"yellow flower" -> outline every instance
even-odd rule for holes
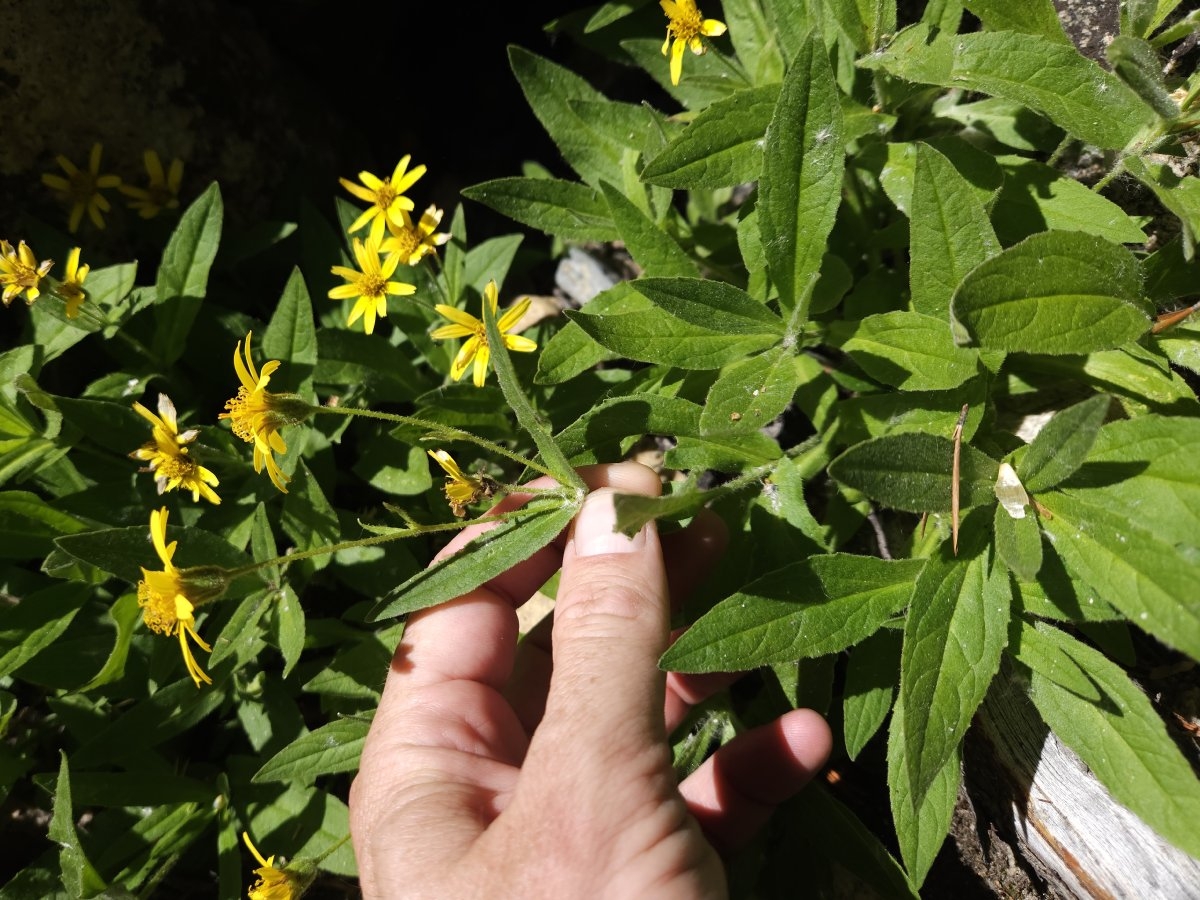
[[[27,305],[32,304],[40,295],[40,282],[54,264],[53,260],[46,260],[39,263],[33,252],[23,240],[15,251],[7,241],[0,240],[0,285],[4,285],[1,299],[5,306],[9,305],[12,299],[25,292]]]
[[[306,887],[301,877],[285,868],[274,867],[274,855],[264,858],[252,842],[247,832],[243,832],[243,841],[261,866],[254,871],[258,879],[248,890],[249,900],[297,900],[302,894]]]
[[[225,403],[226,412],[219,414],[218,419],[229,419],[235,435],[254,445],[253,461],[255,472],[261,472],[264,464],[272,481],[280,491],[287,493],[286,484],[289,479],[281,470],[274,458],[273,453],[287,453],[287,446],[279,432],[280,428],[304,421],[312,412],[312,406],[296,395],[271,393],[265,389],[271,375],[281,364],[276,360],[269,361],[256,371],[251,354],[251,333],[247,333],[245,345],[245,361],[242,360],[242,345],[239,340],[233,358],[234,366],[241,382],[237,395]]]
[[[195,440],[199,433],[196,428],[179,433],[176,409],[167,395],[160,393],[158,399],[158,416],[136,401],[132,407],[152,424],[152,440],[129,455],[134,458],[148,461],[148,471],[154,472],[159,494],[181,487],[192,491],[193,501],[198,501],[201,495],[213,504],[220,504],[220,497],[209,487],[219,485],[217,477],[209,470],[195,462],[189,455],[187,444]]]
[[[360,271],[343,266],[333,266],[331,271],[345,279],[348,283],[332,288],[327,295],[332,299],[358,298],[348,317],[346,325],[352,325],[359,317],[363,317],[365,333],[372,334],[377,316],[386,316],[387,295],[403,296],[413,294],[416,289],[414,285],[388,280],[395,270],[400,260],[395,253],[390,254],[380,263],[379,242],[372,234],[365,244],[358,238],[353,239],[353,247]]]
[[[144,153],[143,159],[148,177],[148,183],[146,189],[124,184],[119,185],[119,190],[132,199],[127,204],[130,208],[136,210],[141,218],[151,219],[164,209],[176,209],[179,205],[179,193],[183,171],[183,161],[177,158],[173,159],[168,170],[164,170],[162,163],[156,151],[148,148]]]
[[[447,474],[444,489],[447,500],[455,516],[461,518],[466,514],[466,506],[476,502],[483,497],[492,497],[496,486],[491,479],[483,475],[469,476],[464,473],[448,452],[441,450],[427,452]]]
[[[384,252],[395,253],[404,264],[414,267],[427,253],[436,256],[436,248],[448,242],[452,236],[448,233],[434,233],[443,216],[443,211],[431,204],[424,212],[416,226],[407,211],[401,210],[403,224],[398,226],[389,219],[387,226],[390,236],[382,243],[381,248]]]
[[[431,337],[438,340],[459,337],[467,337],[452,363],[450,375],[456,382],[464,375],[468,366],[474,360],[474,383],[476,387],[483,387],[490,360],[490,351],[484,322],[465,312],[444,304],[439,304],[434,307],[439,313],[453,323],[437,328],[431,333]],[[505,333],[517,324],[530,305],[530,298],[526,297],[513,304],[498,320],[497,325],[502,335],[505,346],[510,350],[518,352],[532,352],[537,346],[535,342],[525,337]],[[490,304],[493,315],[498,313],[497,287],[493,279],[485,288],[484,302]]]
[[[694,0],[659,0],[661,8],[668,17],[667,36],[662,48],[662,53],[665,57],[670,50],[670,72],[672,85],[678,85],[680,80],[684,50],[689,47],[697,55],[705,53],[707,49],[700,36],[713,37],[725,34],[726,25],[718,19],[703,19]]]
[[[76,233],[85,211],[96,228],[103,229],[105,224],[101,213],[110,211],[111,204],[99,191],[118,186],[121,180],[117,175],[100,175],[102,145],[96,142],[91,149],[88,170],[81,170],[62,154],[55,158],[67,177],[54,174],[42,174],[42,182],[56,192],[63,201],[71,205],[68,228],[71,233]]]
[[[339,178],[340,184],[353,195],[372,205],[358,217],[348,230],[353,234],[369,222],[371,226],[370,236],[378,242],[382,239],[386,223],[390,221],[399,226],[403,224],[399,211],[412,211],[416,205],[403,194],[426,172],[426,166],[421,165],[405,173],[411,156],[406,154],[398,163],[390,179],[385,181],[367,171],[359,172],[360,185],[343,178]]]
[[[90,270],[90,265],[79,265],[81,248],[75,247],[70,251],[66,265],[66,276],[54,289],[55,293],[65,301],[67,318],[76,318],[87,294],[82,286]]]
[[[194,608],[201,600],[196,597],[188,598],[188,586],[171,561],[178,542],[165,543],[168,512],[165,507],[151,512],[150,523],[151,536],[156,552],[165,566],[162,572],[151,572],[142,567],[143,579],[137,585],[138,602],[143,611],[143,621],[152,631],[170,636],[177,635],[188,672],[198,688],[202,682],[212,684],[211,679],[195,660],[189,641],[189,637],[206,652],[211,652],[211,647],[201,639],[196,631]]]

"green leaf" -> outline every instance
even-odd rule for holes
[[[698,510],[719,498],[746,488],[746,482],[737,483],[732,481],[710,489],[702,490],[689,485],[679,488],[672,493],[657,497],[641,495],[615,494],[614,505],[616,513],[616,524],[613,528],[631,538],[649,522],[657,520],[680,521],[692,517]]]
[[[1142,690],[1121,669],[1098,652],[1045,623],[1022,628],[1022,647],[1032,635],[1058,651],[1057,660],[1069,660],[1075,670],[1064,664],[1045,666],[1046,654],[1019,654],[1018,660],[1030,667],[1029,695],[1042,718],[1066,745],[1073,749],[1114,798],[1141,818],[1164,838],[1191,855],[1200,859],[1200,835],[1195,826],[1195,814],[1200,805],[1200,782],[1164,726],[1162,719]],[[1081,680],[1088,682],[1088,691],[1082,695],[1075,689]]]
[[[944,320],[948,316],[951,296],[968,272],[998,252],[1000,247],[986,212],[976,199],[974,189],[947,158],[926,144],[917,143],[910,225],[910,285],[912,310]]]
[[[1021,103],[1040,113],[1080,139],[1104,149],[1122,149],[1131,143],[1152,117],[1149,110],[1134,93],[1113,75],[1079,53],[1073,46],[1036,35],[1007,32],[988,32],[931,36],[928,24],[918,24],[902,30],[885,51],[858,60],[857,66],[882,70],[908,81],[983,93]]]
[[[285,583],[279,593],[275,606],[278,619],[279,646],[284,663],[282,677],[286,678],[294,668],[303,649],[306,634],[304,609],[295,591],[290,584]]]
[[[703,435],[718,434],[733,435],[753,432],[775,419],[790,403],[800,383],[800,375],[795,364],[795,350],[789,347],[776,347],[741,363],[736,363],[724,370],[709,390],[700,418],[700,430]]]
[[[69,582],[54,585],[32,592],[15,605],[7,606],[0,612],[0,678],[5,678],[56,640],[66,629],[91,593],[91,585]]]
[[[1004,184],[992,208],[992,222],[1002,243],[1011,245],[1039,232],[1052,230],[1084,232],[1117,243],[1142,244],[1146,239],[1145,233],[1121,207],[1070,177],[1043,163],[1020,156],[1002,156],[997,158],[1004,171]]]
[[[279,523],[285,533],[292,538],[298,550],[308,550],[336,542],[340,539],[340,525],[337,514],[325,496],[320,484],[307,465],[301,460],[296,469],[296,473],[288,493],[284,496]],[[322,569],[329,561],[327,556],[318,556],[307,562]]]
[[[1149,165],[1137,156],[1129,158],[1126,167],[1129,173],[1154,192],[1157,199],[1180,220],[1183,230],[1183,238],[1186,257],[1191,258],[1200,232],[1200,180],[1193,175],[1178,176],[1170,167],[1163,165]]]
[[[858,490],[887,507],[913,512],[947,512],[951,505],[953,443],[949,438],[916,432],[882,436],[853,446],[831,462],[828,471],[835,480]],[[960,502],[963,509],[994,502],[993,486],[998,472],[998,463],[965,442],[961,447],[960,466]]]
[[[408,579],[383,598],[367,615],[370,622],[402,615],[459,597],[528,558],[551,542],[572,519],[581,504],[557,502],[549,506],[537,506],[535,501],[527,507],[528,514],[517,519],[504,522],[474,539],[456,554],[439,561]]]
[[[1141,274],[1133,254],[1121,246],[1093,236],[1075,232],[1043,232],[1032,237],[977,266],[955,291],[951,308],[957,342],[991,349],[1047,354],[1081,354],[1113,348],[1142,336],[1151,325],[1141,300]]]
[[[604,243],[619,240],[620,235],[611,218],[608,206],[600,192],[583,184],[551,178],[508,177],[485,182],[462,189],[461,196],[480,203],[521,224],[567,241]]]
[[[1077,470],[1089,453],[1111,405],[1111,398],[1101,393],[1058,412],[1049,420],[1021,455],[1015,468],[1026,491],[1039,493],[1055,486]]]
[[[898,683],[901,642],[900,634],[888,628],[882,628],[850,650],[843,692],[843,738],[848,757],[854,760],[882,725],[892,707],[896,684]]]
[[[647,163],[640,177],[646,182],[678,189],[700,190],[734,186],[758,180],[763,168],[764,136],[771,121],[780,91],[779,84],[769,84],[739,92],[704,109],[666,148]]]
[[[532,111],[556,145],[563,158],[585,182],[597,188],[602,180],[620,184],[620,166],[624,148],[575,111],[570,101],[605,102],[607,98],[570,70],[516,45],[509,45],[508,52],[510,66]]]
[[[1040,532],[1036,518],[1031,513],[1017,519],[1010,515],[1001,504],[996,505],[993,528],[997,554],[1018,580],[1026,582],[1034,582],[1041,567],[1043,556]]]
[[[289,377],[297,392],[308,396],[312,390],[312,377],[318,361],[318,347],[311,300],[301,270],[296,266],[291,273],[262,338],[262,351],[268,358],[287,361]]]
[[[785,311],[798,310],[797,321],[806,320],[808,305],[841,199],[841,186],[845,166],[840,104],[834,77],[824,45],[816,35],[810,34],[789,67],[766,137],[762,176],[759,185],[759,222],[770,273],[779,290],[780,302]]]
[[[319,776],[357,771],[362,748],[370,725],[369,721],[353,716],[334,720],[294,740],[268,760],[252,777],[252,783],[285,782],[312,783]]]
[[[148,527],[132,526],[86,532],[55,538],[55,545],[72,557],[134,584],[141,580],[141,568],[160,569],[161,563],[151,546]],[[249,558],[231,545],[221,536],[193,527],[168,526],[167,542],[178,541],[178,547],[172,563],[178,568],[206,565],[216,565],[231,569],[250,564]]]
[[[129,648],[141,615],[141,609],[137,602],[137,595],[131,592],[123,595],[114,602],[109,609],[109,615],[115,624],[117,633],[113,649],[104,664],[92,679],[78,689],[81,693],[90,691],[118,680],[124,675]]]
[[[904,706],[904,754],[907,764],[913,805],[920,805],[946,765],[954,758],[958,746],[999,667],[1000,655],[1007,642],[1012,590],[1007,569],[994,563],[983,509],[963,521],[960,556],[953,557],[945,542],[916,580],[907,617],[901,659],[900,703]]]
[[[887,780],[891,810],[901,854],[912,883],[918,887],[923,883],[949,832],[962,778],[960,749],[955,746],[944,764],[935,774],[923,797],[918,801],[910,779],[910,768],[906,753],[903,704],[899,700],[894,706],[887,747]]]
[[[156,358],[169,365],[179,359],[185,348],[192,325],[206,291],[209,273],[219,245],[223,221],[223,205],[219,185],[214,181],[183,213],[163,253],[156,280],[155,333],[152,349]]]
[[[1042,527],[1068,571],[1146,632],[1195,659],[1200,659],[1200,609],[1195,590],[1197,561],[1200,554],[1194,533],[1187,545],[1169,542],[1111,508],[1100,490],[1084,496],[1052,490],[1039,498],[1051,516],[1042,518]]]
[[[960,386],[980,372],[979,357],[976,351],[955,345],[948,321],[918,312],[908,311],[895,311],[866,317],[858,322],[846,324],[855,329],[841,346],[866,373],[880,382],[905,390],[926,391],[947,390]]]
[[[693,325],[648,304],[644,311],[598,316],[576,311],[567,311],[566,316],[594,340],[620,356],[640,361],[670,365],[685,369],[716,369],[774,345],[780,338],[778,332],[763,325],[757,333],[731,333]]]
[[[1035,35],[1064,44],[1070,43],[1063,29],[1051,0],[962,0],[962,5],[980,20],[988,31],[1007,31]]]
[[[81,844],[75,827],[68,760],[65,752],[60,751],[60,766],[54,793],[53,815],[48,828],[48,837],[59,846],[59,863],[63,885],[71,897],[80,898],[93,897],[105,890],[106,884],[89,860]]]
[[[688,628],[660,659],[660,668],[681,672],[732,672],[837,652],[865,639],[908,603],[913,583],[925,564],[924,560],[886,560],[840,553],[824,556],[816,556],[785,566],[758,579],[716,605]]]
[[[782,451],[775,440],[760,432],[750,432],[743,434],[715,434],[701,437],[679,436],[676,447],[666,452],[665,465],[669,468],[684,471],[702,471],[709,469],[724,472],[740,472],[748,467],[764,465],[780,458]]]
[[[647,393],[629,397],[618,397],[602,400],[555,436],[555,440],[564,455],[575,466],[602,461],[608,446],[630,436],[698,434],[702,407],[687,400]]]
[[[52,549],[53,539],[59,536],[86,531],[88,526],[76,517],[60,511],[32,492],[12,490],[0,492],[0,559],[33,559],[43,557]]]
[[[783,76],[786,59],[781,52],[780,41],[775,28],[769,20],[759,0],[726,0],[721,4],[723,20],[728,27],[728,34],[738,59],[750,69],[749,73],[755,84],[766,84],[779,81]],[[787,54],[788,59],[795,54]]]
[[[660,228],[629,200],[608,182],[602,182],[601,187],[613,220],[627,249],[635,261],[647,276],[678,277],[696,276],[697,271],[696,264],[668,232]]]
[[[463,275],[465,283],[481,293],[485,290],[487,283],[492,280],[502,284],[524,239],[524,235],[514,234],[489,239],[474,246],[466,255]]]
[[[836,0],[825,7],[825,14],[834,20],[858,52],[865,52],[875,49],[889,35],[896,30],[896,0]]]
[[[780,317],[764,305],[733,285],[716,280],[692,278],[646,278],[638,279],[632,283],[633,289],[653,302],[653,304],[676,318],[693,325],[734,335],[760,335],[773,334],[780,339],[784,333],[784,326]]]
[[[601,361],[612,359],[615,355],[587,335],[578,324],[568,321],[542,347],[538,355],[538,370],[534,380],[534,384],[560,384],[590,369]],[[627,309],[635,310],[648,308],[646,298],[636,293],[630,281],[620,281],[610,288],[601,292],[586,303],[590,314],[600,315]]]
[[[1131,420],[1116,420],[1102,427],[1084,466],[1061,488],[1150,532],[1168,544],[1195,545],[1200,534],[1200,417],[1147,415]]]

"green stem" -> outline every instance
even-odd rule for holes
[[[469,442],[535,470],[543,474],[557,479],[552,471],[498,444],[461,429],[447,425],[404,415],[350,407],[313,405],[313,412],[373,418],[422,428],[446,440],[461,440]]]
[[[530,511],[525,507],[481,518],[429,525],[415,525],[384,534],[363,538],[338,542],[287,554],[233,569],[226,570],[226,576],[231,580],[267,568],[280,566],[324,555],[337,553],[343,550],[380,545],[394,540],[421,535],[457,531],[475,524],[506,521],[517,518]],[[526,488],[519,488],[523,493],[531,492]],[[556,493],[551,490],[540,493]]]

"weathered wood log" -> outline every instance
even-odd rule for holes
[[[992,690],[980,710],[966,746],[965,785],[976,808],[1002,830],[1041,878],[1063,897],[1091,900],[1187,900],[1200,897],[1200,862],[1160,837],[1129,810],[1117,803],[1081,760],[1049,731],[1024,693],[1014,684],[1010,690]],[[1196,827],[1200,829],[1200,809],[1196,810]]]

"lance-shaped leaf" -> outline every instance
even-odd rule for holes
[[[755,431],[775,419],[790,403],[800,383],[800,375],[795,364],[795,350],[787,347],[776,347],[724,371],[710,389],[701,414],[700,423],[701,434],[740,434]]]
[[[1042,526],[1066,569],[1099,597],[1124,613],[1135,624],[1169,646],[1200,660],[1200,598],[1196,591],[1196,561],[1200,556],[1200,541],[1194,537],[1186,544],[1172,543],[1109,507],[1099,489],[1084,495],[1054,491],[1043,494],[1040,500],[1053,517],[1043,517]],[[1141,515],[1161,515],[1152,508]]]
[[[6,606],[0,614],[0,677],[5,678],[55,641],[68,627],[91,593],[91,586],[74,582],[54,584],[30,593],[15,605]]]
[[[576,311],[566,311],[567,318],[580,326],[585,333],[610,351],[627,358],[645,362],[660,363],[686,369],[716,369],[780,342],[780,335],[773,325],[763,325],[754,333],[724,331],[692,324],[649,305],[646,310],[598,316]]]
[[[967,273],[999,251],[1000,246],[986,212],[977,198],[977,191],[944,155],[926,144],[917,143],[910,225],[910,289],[913,310],[942,320],[947,320],[952,295]]]
[[[953,296],[951,308],[957,342],[991,349],[1046,354],[1083,354],[1117,347],[1142,335],[1150,328],[1150,320],[1142,300],[1141,273],[1134,255],[1124,247],[1094,236],[1075,232],[1045,232],[1034,235],[983,263],[968,274]]]
[[[567,162],[586,183],[598,187],[601,180],[620,184],[620,166],[624,148],[576,111],[571,101],[602,102],[608,100],[578,75],[566,68],[518,46],[508,47],[510,65],[532,110]]]
[[[684,131],[646,165],[640,177],[648,183],[680,189],[710,189],[733,186],[758,180],[762,171],[764,138],[780,93],[780,85],[774,84],[741,91],[708,107],[699,113]]]
[[[268,760],[252,777],[252,783],[264,783],[276,781],[310,783],[318,776],[322,775],[356,771],[370,722],[364,718],[348,717],[333,720],[294,740]]]
[[[614,529],[632,538],[649,522],[660,519],[675,521],[690,518],[701,508],[718,499],[749,486],[749,478],[739,481],[730,481],[711,489],[701,490],[689,485],[677,489],[672,493],[657,497],[650,497],[643,495],[616,494],[614,498],[616,521]]]
[[[1120,668],[1101,653],[1045,623],[1023,626],[1018,660],[1030,669],[1029,695],[1041,716],[1062,742],[1074,750],[1115,799],[1135,813],[1163,837],[1192,856],[1200,859],[1200,831],[1196,827],[1196,812],[1200,807],[1200,783],[1144,692]],[[1026,642],[1039,645],[1040,652],[1025,652]],[[1087,685],[1081,694],[1080,681]]]
[[[618,397],[602,400],[555,436],[556,443],[574,466],[599,462],[605,449],[625,438],[650,434],[679,436],[699,433],[699,423],[702,407],[688,400],[646,393],[627,397]]]
[[[312,377],[318,361],[318,347],[311,299],[301,271],[297,266],[291,273],[262,338],[262,352],[270,359],[286,360],[290,382],[297,392],[307,395],[312,391]]]
[[[891,811],[902,858],[912,883],[918,887],[922,884],[948,835],[961,781],[961,754],[957,746],[934,777],[923,798],[918,801],[912,789],[905,752],[903,703],[898,702],[894,705],[887,746],[887,778]]]
[[[1153,116],[1137,95],[1115,76],[1080,54],[1072,45],[1037,35],[1004,31],[961,34],[941,34],[931,38],[929,25],[921,23],[902,30],[885,51],[859,59],[857,66],[882,69],[900,79],[987,94],[1021,103],[1040,113],[1075,136],[1104,149],[1122,149],[1132,142]]]
[[[843,691],[843,737],[847,754],[851,759],[855,759],[884,722],[892,707],[899,676],[901,633],[890,628],[882,628],[850,650]]]
[[[980,20],[989,31],[1008,31],[1037,35],[1062,43],[1069,43],[1051,0],[964,0],[963,6]]]
[[[104,891],[107,886],[88,858],[80,842],[74,820],[70,773],[66,753],[60,750],[60,767],[54,791],[53,815],[49,824],[48,837],[59,846],[59,863],[63,885],[71,897],[92,897]]]
[[[1009,572],[995,561],[987,532],[987,511],[979,510],[964,522],[965,539],[956,558],[944,542],[917,579],[907,617],[901,659],[900,703],[904,703],[904,754],[907,764],[913,805],[919,807],[931,785],[954,755],[999,666],[1001,652],[1007,643],[1011,600]]]
[[[162,568],[150,543],[148,527],[132,527],[105,529],[60,537],[54,540],[57,546],[72,557],[134,584],[141,580],[141,566],[154,570]],[[207,565],[214,565],[232,569],[251,564],[250,558],[216,534],[193,527],[172,526],[167,528],[168,542],[178,541],[179,545],[172,563],[178,568]]]
[[[656,278],[644,277],[632,282],[633,288],[659,308],[675,317],[691,324],[727,333],[752,335],[771,334],[781,338],[785,332],[782,320],[765,305],[731,284],[714,280],[694,278]]]
[[[1150,532],[1166,543],[1194,545],[1200,532],[1200,417],[1145,415],[1137,418],[1112,421],[1100,429],[1084,466],[1062,487],[1073,495],[1104,508]]]
[[[156,357],[166,364],[174,363],[182,354],[194,320],[205,294],[210,270],[217,252],[223,223],[223,204],[218,184],[214,181],[183,213],[164,250],[156,281],[155,333],[152,348]]]
[[[1076,471],[1089,453],[1111,405],[1111,398],[1101,393],[1058,412],[1050,419],[1020,456],[1016,470],[1025,489],[1030,492],[1038,493],[1053,487]]]
[[[721,602],[694,623],[662,656],[659,666],[675,672],[718,672],[739,671],[837,652],[866,638],[908,603],[914,581],[925,564],[925,560],[887,560],[849,554],[815,556],[767,574]]]
[[[1019,581],[1034,582],[1041,567],[1043,556],[1040,531],[1036,519],[1031,513],[1016,519],[999,503],[995,508],[993,526],[996,550],[1000,558]]]
[[[818,34],[810,33],[788,70],[767,132],[758,209],[760,227],[770,273],[778,288],[781,304],[786,311],[798,310],[798,321],[803,321],[840,202],[844,163],[841,111],[836,84],[826,50]]]
[[[552,178],[509,177],[484,182],[465,188],[461,192],[465,198],[478,202],[519,223],[569,241],[586,242],[590,241],[605,242],[619,240],[620,235],[612,221],[608,206],[600,192],[583,184]]]
[[[601,188],[622,241],[635,261],[648,276],[679,277],[695,276],[697,272],[696,264],[668,232],[660,228],[623,194],[607,182],[601,182]]]
[[[913,512],[946,512],[951,508],[953,442],[948,437],[914,432],[887,435],[858,444],[845,451],[830,464],[828,472],[836,480],[863,493],[887,507]],[[965,443],[961,446],[960,473],[960,502],[963,509],[995,501],[993,489],[999,465],[984,453]]]
[[[854,332],[841,346],[867,374],[881,382],[904,390],[925,391],[948,390],[959,386],[980,372],[978,351],[955,345],[948,320],[913,311],[893,311],[866,317],[854,325]]]
[[[459,597],[528,558],[551,542],[567,526],[581,504],[557,502],[546,506],[529,505],[527,515],[505,521],[471,541],[458,552],[437,562],[408,579],[385,596],[369,613],[368,620],[375,621],[402,615]]]

